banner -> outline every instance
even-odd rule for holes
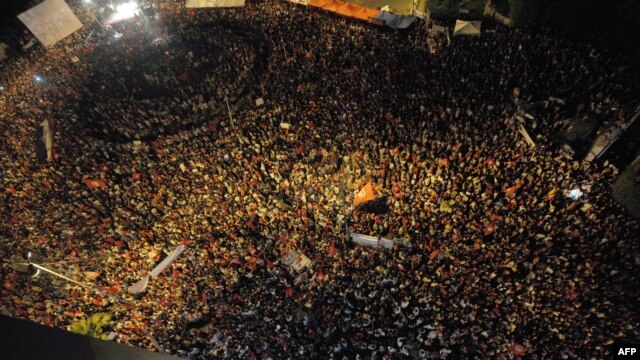
[[[245,0],[186,0],[186,8],[199,8],[232,7],[241,7],[245,5]]]
[[[51,161],[52,159],[53,134],[51,130],[49,119],[45,119],[41,124],[42,128],[42,136],[41,140],[43,143],[45,148],[47,161]]]
[[[185,245],[180,245],[170,253],[167,257],[150,272],[149,275],[145,276],[139,281],[132,285],[127,289],[128,292],[135,295],[144,291],[148,284],[150,277],[157,278],[161,272],[171,264],[185,249]]]
[[[184,245],[180,245],[173,251],[159,264],[150,272],[150,276],[154,278],[158,277],[161,272],[167,267],[185,250],[185,246]]]
[[[82,181],[91,189],[98,188],[103,188],[101,189],[107,188],[107,185],[105,181],[101,179],[86,179]]]
[[[390,250],[395,242],[394,240],[386,239],[379,238],[362,234],[355,233],[351,233],[351,238],[353,242],[359,245],[368,247],[377,248],[382,247]]]
[[[311,260],[305,255],[294,250],[290,250],[285,258],[285,262],[293,268],[296,272],[300,272],[311,265]]]
[[[365,187],[357,193],[354,197],[353,204],[357,205],[361,203],[375,199],[371,182],[368,182]]]
[[[528,144],[533,148],[537,147],[536,146],[535,142],[532,139],[522,124],[518,124],[518,131],[523,137],[527,143]]]
[[[82,24],[64,0],[45,0],[45,1],[26,11],[18,15],[18,18],[33,34],[45,47],[51,46],[81,28]]]

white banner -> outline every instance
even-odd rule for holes
[[[522,124],[518,124],[518,130],[528,144],[533,148],[537,147],[536,146],[536,145],[526,130]]]
[[[184,251],[185,247],[184,245],[180,245],[173,251],[159,264],[150,272],[151,277],[155,278],[167,267]]]
[[[179,245],[175,250],[170,253],[167,257],[150,272],[149,275],[145,276],[139,281],[129,287],[128,290],[131,294],[138,294],[144,291],[147,286],[149,281],[149,277],[155,278],[179,256],[185,249],[185,245]]]
[[[305,255],[294,250],[290,250],[285,258],[285,262],[291,266],[297,273],[308,267],[312,264],[311,260]]]
[[[360,245],[370,247],[376,248],[383,247],[389,249],[393,247],[394,242],[393,240],[378,238],[362,234],[355,233],[351,233],[351,237],[353,242]]]
[[[47,158],[48,162],[52,160],[52,153],[53,137],[53,133],[52,133],[49,125],[49,121],[47,119],[43,120],[41,124],[43,133],[42,139],[41,139],[45,146]]]
[[[214,7],[212,8],[219,7],[241,7],[245,5],[245,0],[186,0],[186,8],[209,8]]]
[[[45,47],[51,46],[81,28],[83,25],[64,0],[47,0],[34,7],[18,15],[19,19]]]

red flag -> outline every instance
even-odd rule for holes
[[[489,235],[493,234],[495,231],[495,225],[492,223],[488,225],[484,228],[484,234],[488,236]]]
[[[509,351],[514,354],[514,355],[519,357],[523,356],[528,352],[528,348],[522,345],[515,343],[514,343],[509,347]]]
[[[334,257],[337,253],[338,252],[335,246],[335,242],[332,242],[329,249],[329,257]]]
[[[101,179],[86,179],[83,181],[90,189],[97,188],[107,188],[107,185],[105,181]]]
[[[353,203],[355,205],[375,199],[373,192],[373,189],[371,184],[369,181],[365,187],[356,194],[354,198]]]
[[[120,285],[113,285],[115,286],[107,287],[109,288],[103,287],[102,290],[103,290],[110,293],[117,293],[121,290],[122,286]]]

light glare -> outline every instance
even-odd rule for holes
[[[583,193],[580,189],[576,188],[577,189],[570,190],[568,196],[570,198],[575,201],[576,200],[578,200],[583,194]]]
[[[116,13],[113,20],[117,21],[130,18],[134,16],[139,10],[138,5],[135,1],[131,1],[126,3],[120,4],[116,6]]]

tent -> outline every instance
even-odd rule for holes
[[[462,35],[466,35],[479,36],[481,32],[481,21],[471,21],[457,20],[455,25],[454,32],[454,36]]]
[[[374,18],[380,19],[385,21],[386,25],[396,30],[399,29],[405,29],[409,27],[418,17],[412,16],[400,16],[384,11],[377,14]]]

